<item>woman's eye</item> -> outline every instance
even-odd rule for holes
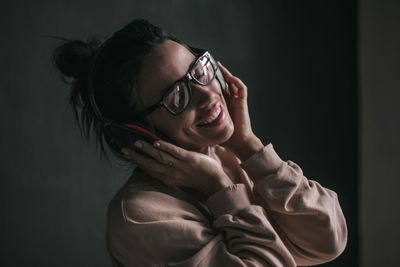
[[[165,97],[164,102],[168,107],[169,109],[174,111],[177,112],[187,104],[187,98],[188,91],[187,93],[186,85],[182,83],[180,83],[175,85],[173,90]]]
[[[200,63],[194,70],[194,74],[193,76],[197,79],[203,77],[205,74],[206,76],[206,73],[204,68]]]
[[[192,71],[192,76],[198,83],[202,85],[206,85],[213,79],[214,75],[214,70],[211,61],[205,56],[199,59],[194,67]]]

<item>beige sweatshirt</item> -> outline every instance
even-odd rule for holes
[[[344,250],[347,239],[347,230],[345,220],[338,201],[336,193],[305,177],[298,165],[291,161],[282,161],[270,144],[241,164],[237,159],[227,157],[223,160],[235,162],[240,175],[234,178],[235,184],[219,191],[203,201],[192,191],[169,187],[155,179],[141,179],[140,175],[131,178],[114,197],[108,207],[107,245],[115,266],[225,266],[229,267],[242,266],[283,266],[310,265],[322,263],[334,259]]]

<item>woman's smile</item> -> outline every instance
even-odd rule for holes
[[[223,108],[220,103],[216,103],[211,110],[205,119],[204,119],[198,124],[199,126],[212,127],[220,125],[224,122],[225,116],[225,112],[224,114]]]
[[[190,103],[185,111],[177,116],[172,115],[165,109],[161,107],[147,117],[155,128],[166,135],[183,148],[200,151],[209,146],[223,143],[231,137],[234,129],[219,82],[215,78],[212,82],[205,86],[190,82],[192,94]],[[166,41],[157,47],[155,52],[149,57],[143,68],[141,77],[140,88],[145,106],[148,106],[156,102],[163,94],[163,90],[185,75],[192,63],[196,58],[187,48],[173,41]]]

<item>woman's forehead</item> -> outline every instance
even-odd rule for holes
[[[158,101],[165,89],[166,89],[176,81],[183,77],[187,72],[195,57],[187,48],[180,44],[170,40],[167,40],[158,46],[146,59],[142,67],[139,84],[140,89],[143,100],[145,106],[153,104]]]

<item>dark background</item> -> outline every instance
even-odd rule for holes
[[[191,45],[208,49],[237,76],[245,82],[249,89],[249,103],[254,131],[265,143],[272,142],[279,155],[285,160],[290,159],[301,166],[306,176],[337,192],[348,224],[349,235],[347,247],[343,254],[326,266],[358,266],[360,243],[359,204],[360,150],[360,118],[369,121],[360,115],[360,47],[359,38],[360,6],[373,13],[377,5],[360,5],[354,0],[330,1],[177,1],[121,1],[73,1],[69,0],[27,1],[2,1],[0,12],[0,27],[3,39],[0,43],[1,66],[0,71],[0,107],[2,136],[0,143],[3,152],[0,157],[1,167],[0,221],[1,233],[0,257],[2,266],[110,266],[104,240],[107,203],[130,174],[129,169],[100,159],[94,145],[86,142],[80,135],[67,102],[68,88],[61,83],[49,62],[52,51],[60,42],[44,37],[48,35],[84,39],[91,35],[109,36],[133,19],[144,18],[176,35]],[[373,15],[360,17],[373,23]],[[365,188],[369,193],[374,186],[372,182]],[[363,219],[368,220],[371,213],[363,213]],[[371,252],[378,248],[365,245]],[[375,49],[366,50],[366,58]],[[366,252],[364,262],[371,262]],[[393,6],[398,6],[396,2],[386,1]],[[372,225],[370,229],[378,229],[379,225]],[[392,260],[386,258],[386,267]],[[386,4],[381,4],[389,11]]]

